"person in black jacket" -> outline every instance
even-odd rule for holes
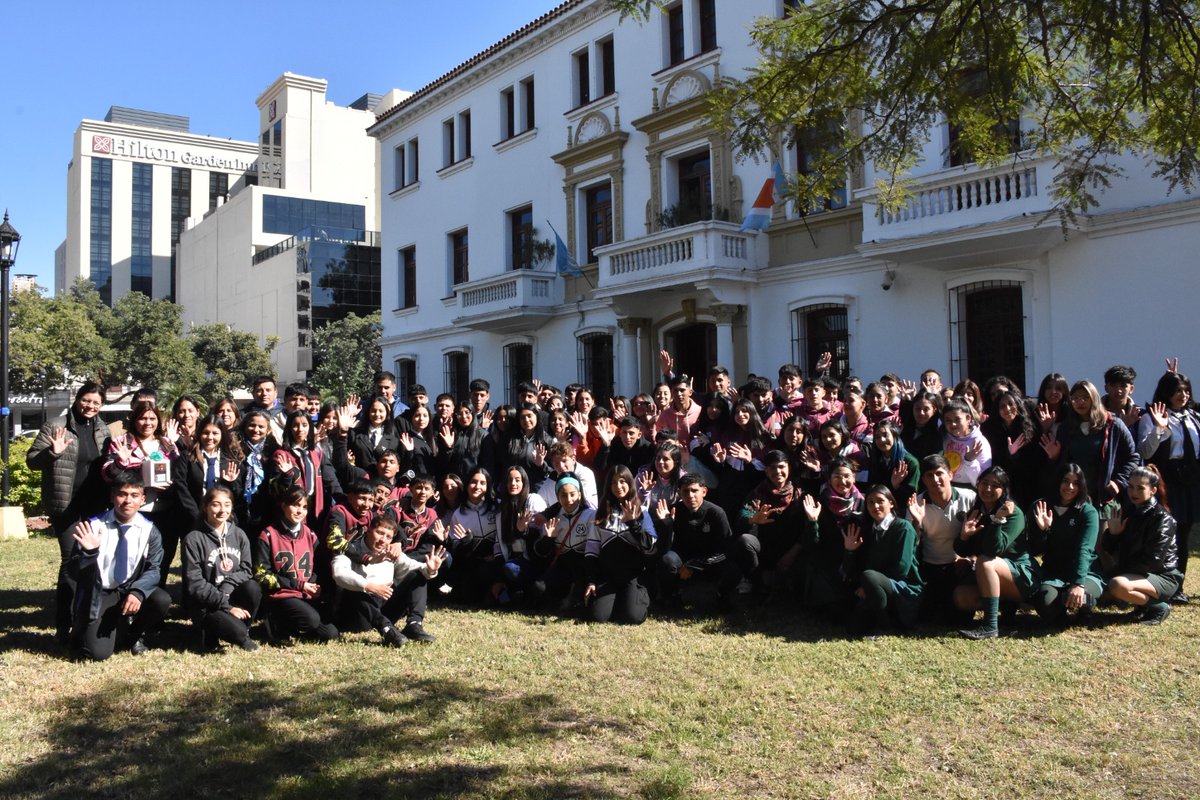
[[[237,439],[211,414],[195,425],[191,446],[176,462],[173,477],[180,510],[188,526],[186,530],[194,530],[202,525],[206,517],[206,513],[202,506],[207,493],[215,486],[220,485],[235,491],[238,487],[243,457]]]
[[[629,469],[634,475],[653,460],[655,449],[654,443],[645,438],[642,424],[635,416],[629,415],[621,418],[614,427],[610,420],[603,426],[597,425],[597,434],[601,441],[593,466],[596,473],[604,473],[616,466],[623,466]]]
[[[707,490],[703,478],[693,473],[681,476],[677,486],[679,499],[671,505],[664,499],[659,499],[652,511],[654,527],[658,535],[657,550],[659,554],[660,593],[667,602],[678,603],[680,598],[680,584],[700,577],[717,582],[717,601],[726,600],[740,578],[740,571],[728,559],[727,555],[733,536],[727,516],[720,507],[706,500]]]
[[[1131,473],[1127,489],[1133,508],[1127,512],[1118,511],[1114,514],[1101,541],[1102,547],[1116,558],[1106,593],[1110,597],[1140,607],[1137,611],[1143,624],[1160,624],[1170,613],[1168,599],[1174,595],[1182,582],[1182,575],[1179,571],[1176,544],[1176,521],[1170,516],[1160,475],[1155,467],[1138,467]]]
[[[183,552],[185,605],[201,633],[201,648],[206,651],[215,651],[222,639],[248,651],[258,650],[258,646],[250,637],[249,626],[257,611],[262,598],[261,586],[253,579],[253,553],[248,537],[233,521],[234,492],[227,486],[216,484],[209,489],[202,500],[204,520],[185,537]]]

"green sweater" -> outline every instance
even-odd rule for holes
[[[955,544],[955,550],[959,555],[968,556],[1002,557],[1012,559],[1027,555],[1028,549],[1025,534],[1025,517],[1020,508],[1014,508],[1013,513],[1002,523],[997,523],[991,514],[981,517],[979,530],[972,537],[964,539],[961,533]]]
[[[1099,530],[1098,511],[1090,502],[1067,508],[1061,515],[1055,512],[1050,528],[1043,532],[1030,517],[1027,534],[1031,554],[1042,554],[1042,580],[1062,581],[1066,585],[1081,584],[1088,575],[1098,580],[1096,544]],[[1052,510],[1055,504],[1046,501]]]
[[[919,594],[923,586],[923,581],[919,573],[916,551],[917,538],[915,530],[909,521],[894,516],[889,525],[883,530],[875,528],[871,519],[864,515],[859,523],[862,530],[863,543],[856,551],[847,551],[844,562],[846,577],[855,578],[864,571],[871,570],[879,572],[894,581],[905,583],[911,594]]]

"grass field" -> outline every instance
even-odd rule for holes
[[[49,610],[58,548],[49,538],[0,543],[0,798],[191,796],[210,798],[438,797],[451,798],[749,797],[1200,798],[1200,607],[1180,608],[1159,628],[1126,624],[1116,612],[1099,614],[1096,626],[1049,635],[1023,614],[1011,634],[993,642],[970,642],[940,631],[869,641],[847,641],[836,630],[798,619],[782,601],[747,616],[652,619],[639,628],[583,624],[551,617],[432,608],[428,621],[438,643],[388,651],[372,632],[327,646],[303,645],[205,656],[192,651],[189,623],[170,621],[157,649],[138,659],[123,653],[102,664],[76,664],[53,643]]]

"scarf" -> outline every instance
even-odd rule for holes
[[[821,488],[821,499],[824,506],[835,518],[840,526],[845,524],[861,511],[864,498],[857,486],[853,486],[849,495],[844,497],[833,490],[827,481]]]

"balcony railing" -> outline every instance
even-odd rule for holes
[[[514,270],[495,276],[462,284],[456,287],[457,309],[455,324],[478,329],[499,332],[537,327],[548,319],[563,302],[563,281],[556,273],[533,270]]]
[[[695,279],[700,272],[737,273],[756,269],[766,263],[758,257],[759,236],[752,233],[741,233],[736,223],[717,221],[701,221],[596,249],[600,257],[599,282],[602,289],[650,281],[680,283]]]
[[[912,195],[897,209],[888,209],[876,202],[879,193],[870,190],[857,194],[864,202],[864,240],[868,241],[934,233],[955,228],[992,222],[1032,212],[1044,212],[1052,205],[1048,195],[1052,180],[1052,159],[1036,159],[984,169],[972,167],[956,168],[927,177],[913,179]]]

